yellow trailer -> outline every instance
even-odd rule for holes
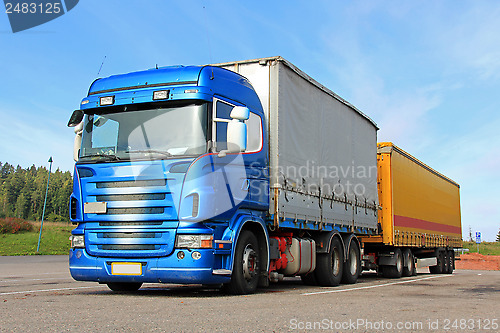
[[[361,237],[364,247],[365,253],[371,253],[378,266],[386,267],[387,275],[392,277],[397,270],[395,258],[401,253],[404,258],[403,264],[407,272],[413,268],[407,266],[410,261],[414,263],[416,258],[422,262],[430,263],[430,271],[436,273],[452,273],[454,266],[454,257],[453,248],[461,247],[461,228],[459,187],[457,183],[428,166],[392,143],[388,142],[378,143],[377,157],[379,210],[378,220],[380,232],[378,236],[369,236]]]

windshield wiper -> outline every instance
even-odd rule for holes
[[[129,154],[138,153],[153,153],[160,154],[164,155],[168,157],[172,157],[173,155],[167,151],[156,150],[152,149],[147,149],[145,150],[132,150],[126,151],[124,152]]]
[[[121,160],[118,156],[114,155],[102,154],[88,154],[90,155],[86,155],[79,157],[82,158],[100,157],[108,158],[106,159],[110,160],[114,160],[112,161]]]

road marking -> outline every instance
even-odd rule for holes
[[[369,289],[394,285],[408,283],[425,280],[430,279],[447,277],[454,276],[452,275],[441,275],[439,276],[434,276],[416,279],[401,281],[395,282],[376,285],[367,286],[345,289],[341,289],[324,291],[318,292],[306,293],[300,294],[303,296],[322,294],[331,293],[337,293],[351,291],[366,289]]]
[[[6,295],[21,294],[25,293],[27,294],[32,293],[43,292],[60,291],[64,290],[68,290],[85,289],[94,288],[105,287],[103,286],[91,286],[87,287],[78,287],[58,288],[54,289],[34,290],[24,291],[8,292],[0,293],[0,296]]]
[[[69,277],[69,278],[58,277],[56,278],[46,278],[28,279],[10,280],[0,280],[0,283],[16,282],[31,281],[37,281],[54,280],[68,280],[73,281],[73,279]]]
[[[24,273],[21,275],[26,276],[32,276],[37,275],[35,276],[42,275],[50,275],[69,274],[69,270],[65,272],[43,273],[39,273],[25,274]],[[10,275],[12,276],[0,276],[0,278],[4,279],[5,278],[19,278],[19,275],[13,275],[15,276]]]

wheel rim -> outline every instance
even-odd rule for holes
[[[332,271],[334,276],[336,276],[339,274],[340,270],[340,257],[338,248],[334,248],[332,254]]]
[[[396,267],[398,272],[402,271],[402,263],[401,256],[398,256],[397,260],[396,261]]]
[[[258,268],[258,259],[257,254],[254,250],[250,244],[248,244],[245,248],[243,255],[243,261],[242,259],[243,267],[243,275],[246,281],[250,281],[256,276]]]
[[[358,265],[356,253],[352,248],[350,251],[350,260],[349,258],[350,263],[349,267],[350,273],[351,275],[355,275],[357,273]]]

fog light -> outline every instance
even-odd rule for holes
[[[179,251],[177,254],[177,258],[180,260],[184,259],[185,255],[186,254],[182,251]]]
[[[68,238],[71,242],[71,248],[85,248],[85,244],[84,235],[72,235]]]
[[[201,253],[197,251],[193,251],[195,252],[192,252],[192,258],[195,260],[197,260],[201,258]]]

